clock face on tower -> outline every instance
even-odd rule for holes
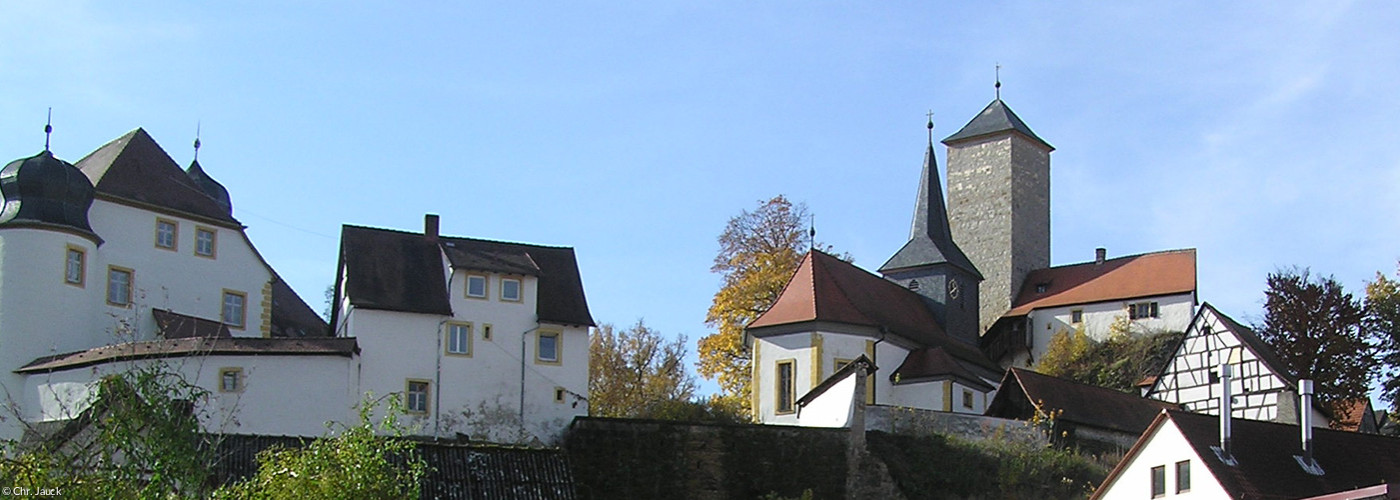
[[[955,278],[948,280],[948,296],[952,299],[958,299],[960,292],[960,286],[958,280]]]

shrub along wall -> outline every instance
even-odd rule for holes
[[[811,490],[814,498],[829,499],[845,498],[847,430],[737,424],[700,424],[664,421],[594,418],[576,418],[567,435],[566,444],[580,499],[646,498],[651,499],[755,499],[771,493],[786,497],[798,497],[806,490]]]

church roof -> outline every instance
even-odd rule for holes
[[[1130,463],[1145,448],[1147,440],[1166,435],[1155,431],[1169,423],[1176,427],[1210,474],[1231,498],[1270,500],[1297,499],[1355,490],[1383,484],[1400,485],[1400,438],[1325,429],[1313,429],[1314,460],[1324,473],[1320,475],[1309,474],[1294,456],[1301,455],[1300,430],[1296,425],[1241,419],[1232,420],[1231,449],[1235,465],[1226,465],[1211,448],[1219,445],[1219,417],[1165,409],[1102,484],[1106,486],[1120,477]],[[1092,498],[1099,498],[1109,491],[1101,486]]]
[[[948,145],[958,142],[1004,132],[1017,132],[1053,151],[1053,147],[1034,133],[1000,98],[993,101],[959,131],[943,140],[943,144]]]
[[[593,326],[594,322],[589,311],[573,249],[457,237],[440,237],[435,243],[422,234],[368,227],[344,225],[341,238],[341,259],[346,278],[344,293],[355,307],[430,314],[452,314],[451,304],[442,255],[446,255],[450,265],[456,268],[536,276],[538,280],[537,315],[541,322]]]
[[[1077,424],[1118,431],[1136,435],[1146,429],[1163,409],[1177,407],[1171,403],[1144,398],[1131,394],[1042,374],[1031,370],[1013,367],[1005,374],[996,395],[988,406],[987,415],[1024,420],[1030,418],[1038,405],[1041,412],[1057,412],[1056,419]]]
[[[933,146],[930,141],[924,160],[920,184],[908,242],[878,269],[882,272],[947,263],[959,268],[982,280],[981,274],[953,240],[951,233]]]
[[[772,326],[819,321],[887,329],[891,332],[927,347],[942,347],[955,357],[991,369],[997,367],[974,347],[952,338],[945,333],[918,294],[829,254],[814,249],[807,254],[773,306],[748,325],[752,334],[762,335],[751,330]]]
[[[91,152],[75,165],[89,178],[99,195],[106,195],[185,213],[236,227],[239,223],[216,200],[212,198],[140,127]]]
[[[1028,274],[1012,307],[1004,316],[1022,316],[1034,309],[1184,293],[1196,291],[1196,254],[1193,248],[1127,256],[1106,260],[1102,263],[1090,262],[1039,269]]]

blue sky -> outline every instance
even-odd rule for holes
[[[144,126],[182,166],[191,160],[196,123],[202,127],[201,165],[231,191],[236,215],[264,255],[317,310],[335,271],[339,226],[344,223],[421,230],[423,213],[441,213],[444,234],[575,246],[593,314],[599,321],[626,324],[640,318],[669,335],[705,336],[704,315],[719,281],[709,270],[726,219],[778,193],[806,203],[816,215],[818,239],[851,253],[864,268],[876,268],[905,241],[925,143],[924,114],[932,108],[939,138],[952,134],[992,99],[993,66],[1002,64],[1003,98],[1037,133],[1059,149],[1052,155],[1052,262],[1088,261],[1100,245],[1114,255],[1197,247],[1200,296],[1243,322],[1260,320],[1265,274],[1281,266],[1309,266],[1357,291],[1379,270],[1394,275],[1400,250],[1400,99],[1400,6],[1391,3],[1309,2],[769,2],[112,2],[0,0],[0,155],[8,161],[41,151],[45,110],[54,107],[53,151],[70,162],[132,129]]]

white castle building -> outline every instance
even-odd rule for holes
[[[349,422],[364,394],[402,393],[410,422],[424,435],[514,441],[554,441],[572,416],[586,414],[587,373],[586,328],[592,325],[572,249],[437,236],[435,215],[424,235],[349,226],[344,229],[333,311],[333,331],[277,274],[257,251],[234,216],[228,192],[195,162],[184,170],[143,130],[137,128],[70,165],[48,151],[7,164],[0,174],[4,202],[0,223],[0,440],[42,435],[74,421],[93,403],[101,377],[147,363],[161,362],[210,395],[197,403],[205,428],[213,432],[314,436],[324,434],[327,422]]]

